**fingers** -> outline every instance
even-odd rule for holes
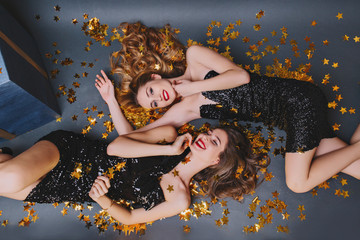
[[[111,184],[110,186],[110,181],[108,177],[104,176],[98,176],[98,179],[100,179],[105,182],[105,183],[108,189],[109,187],[110,189]]]
[[[92,195],[96,198],[98,198],[104,195],[108,192],[108,188],[110,187],[110,182],[108,178],[104,176],[99,176],[94,182],[93,186],[92,187],[89,194],[90,196]]]
[[[101,73],[105,81],[108,81],[109,80],[107,76],[103,70],[101,70]]]
[[[188,145],[189,147],[192,143],[192,137],[190,133],[187,133],[185,134],[188,141]]]

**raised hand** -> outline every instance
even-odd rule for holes
[[[172,83],[172,87],[174,88],[177,93],[183,97],[189,96],[195,93],[197,93],[196,92],[192,86],[193,82],[189,80],[177,80]]]
[[[97,79],[95,81],[95,86],[98,90],[102,97],[104,101],[108,103],[109,101],[115,97],[114,92],[114,87],[112,83],[108,78],[104,71],[102,69],[101,72],[102,76],[98,75],[96,75]]]
[[[187,147],[191,145],[192,140],[192,136],[188,133],[185,134],[180,136],[179,136],[176,138],[172,145],[172,151],[174,155],[178,155],[184,152],[184,151]]]
[[[106,194],[111,185],[110,186],[110,181],[108,177],[104,176],[98,176],[96,180],[95,180],[89,193],[89,196],[95,201]]]

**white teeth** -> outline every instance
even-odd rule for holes
[[[199,140],[197,142],[199,146],[203,149],[205,149],[205,146],[203,142]]]
[[[164,98],[166,101],[169,99],[168,93],[164,90],[163,92]]]

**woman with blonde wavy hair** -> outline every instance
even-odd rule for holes
[[[162,29],[149,28],[139,23],[132,24],[122,23],[125,34],[122,44],[122,50],[114,54],[116,61],[111,59],[114,73],[120,73],[127,85],[123,85],[124,94],[118,98],[118,102],[114,95],[114,87],[102,70],[102,76],[98,75],[95,84],[101,95],[108,105],[111,113],[116,130],[121,134],[128,133],[134,130],[124,116],[118,105],[133,106],[139,105],[144,108],[161,108],[171,106],[161,118],[136,131],[142,131],[165,125],[170,125],[178,127],[185,123],[199,118],[224,119],[233,119],[271,124],[287,132],[285,163],[286,182],[289,188],[295,192],[305,192],[310,190],[339,172],[345,173],[360,180],[360,126],[355,131],[349,145],[336,136],[327,120],[327,102],[326,98],[318,86],[308,82],[256,75],[248,72],[223,56],[208,48],[196,45],[189,47],[186,52],[185,61],[180,56],[184,48],[176,39],[169,25]],[[176,98],[181,98],[180,102],[175,103]]]

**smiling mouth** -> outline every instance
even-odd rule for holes
[[[169,95],[167,91],[165,90],[163,90],[163,99],[166,101],[170,100],[169,99]]]
[[[200,139],[194,143],[200,148],[204,150],[206,149],[204,142]]]

